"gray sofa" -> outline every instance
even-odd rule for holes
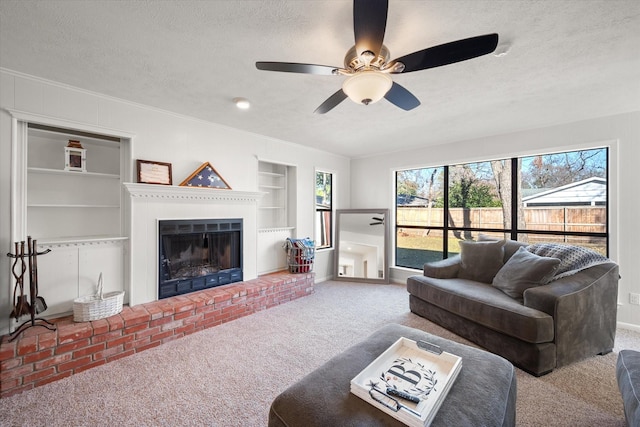
[[[620,392],[623,400],[623,404],[626,420],[629,427],[633,427],[640,426],[640,352],[633,350],[626,349],[620,351],[618,357],[616,367],[616,376]]]
[[[440,325],[494,353],[499,354],[527,372],[539,376],[580,359],[610,352],[613,348],[616,328],[618,265],[603,257],[594,259],[591,253],[578,264],[561,258],[567,249],[578,248],[556,245],[538,245],[537,249],[522,243],[508,240],[504,241],[461,243],[461,254],[444,260],[425,264],[423,274],[410,277],[407,281],[411,311]],[[560,253],[560,258],[549,256],[549,246],[552,254]]]

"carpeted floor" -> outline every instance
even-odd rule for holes
[[[329,281],[317,285],[315,294],[166,344],[0,401],[0,426],[266,426],[269,404],[280,392],[335,355],[390,322],[411,326],[466,344],[471,343],[408,311],[408,297],[404,285],[381,285]],[[615,376],[616,352],[623,348],[640,349],[640,333],[619,329],[617,335],[615,351],[607,355],[595,357],[537,378],[518,370],[517,426],[625,426],[624,414]]]

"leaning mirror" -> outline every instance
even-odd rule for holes
[[[389,283],[388,270],[387,248],[388,224],[388,209],[344,209],[336,211],[336,238],[337,244],[334,263],[335,269],[334,275],[335,279],[352,281],[385,283]]]

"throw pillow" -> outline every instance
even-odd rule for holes
[[[459,278],[468,279],[485,283],[492,283],[493,278],[503,265],[504,250],[503,248],[505,243],[504,239],[499,241],[486,241],[481,242],[465,241],[460,241],[461,254],[461,260]]]
[[[513,298],[522,300],[524,291],[529,288],[542,285],[547,283],[552,279],[558,268],[561,261],[557,258],[538,256],[528,251],[525,247],[521,247],[507,262],[498,272],[494,278],[491,284]]]
[[[506,263],[520,247],[526,246],[529,244],[521,242],[508,239],[505,239],[504,252],[503,263]],[[502,240],[498,237],[491,236],[480,233],[478,236],[477,240],[481,242],[484,241],[497,241]]]

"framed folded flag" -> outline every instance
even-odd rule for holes
[[[223,179],[215,169],[209,162],[205,162],[180,184],[180,186],[223,189],[231,189],[227,182]]]

